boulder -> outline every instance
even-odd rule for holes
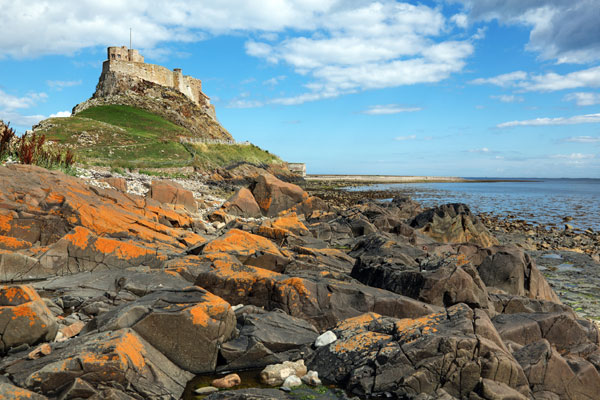
[[[29,286],[23,285],[16,286],[4,286],[0,287],[0,353],[4,353],[11,348],[25,344],[30,346],[40,342],[53,340],[56,335],[58,327],[54,316],[34,289]]]
[[[101,179],[102,182],[105,182],[109,184],[113,188],[122,192],[127,192],[127,182],[124,178],[116,177],[109,177],[107,178]]]
[[[471,212],[467,205],[458,203],[442,205],[425,211],[413,218],[410,222],[410,226],[439,242],[446,243],[464,243],[468,242],[478,244],[484,247],[489,247],[499,243],[488,231],[481,221],[475,216]]]
[[[500,289],[506,293],[519,296],[523,296],[538,300],[545,300],[560,304],[560,300],[549,285],[545,278],[537,268],[532,258],[522,250],[514,247],[501,247],[494,253],[485,258],[478,268],[479,275],[485,284],[490,287],[494,287]]]
[[[122,397],[107,397],[110,393],[104,393],[102,388],[111,387],[120,387],[136,398],[155,399],[164,399],[179,398],[183,392],[186,384],[194,376],[180,369],[131,329],[123,329],[115,331],[98,333],[75,338],[69,341],[53,345],[53,351],[50,355],[34,360],[23,360],[19,362],[9,359],[1,360],[0,367],[16,385],[43,394],[54,397],[62,391],[70,388],[78,378],[99,392],[95,398],[124,398]]]
[[[264,221],[258,229],[256,233],[258,234],[274,240],[280,240],[290,235],[303,236],[311,235],[307,227],[297,217],[296,213],[291,213],[280,217]]]
[[[15,386],[8,382],[0,382],[0,399],[13,400],[47,400],[47,397],[31,391]]]
[[[226,363],[221,367],[226,370],[257,368],[272,364],[299,359],[309,351],[310,346],[318,335],[317,330],[309,323],[304,320],[290,316],[280,311],[257,314],[248,314],[242,313],[238,318],[239,337],[222,344],[219,354]]]
[[[231,229],[224,235],[206,244],[202,249],[202,254],[220,253],[224,252],[233,255],[244,264],[260,267],[279,272],[290,262],[289,258],[271,241],[261,236],[256,235],[237,229]],[[192,250],[192,255],[196,252]]]
[[[188,210],[192,212],[197,212],[197,204],[191,192],[185,189],[179,184],[173,181],[155,180],[151,184],[148,194],[149,197],[161,203],[177,204],[182,205]]]
[[[488,379],[507,386],[526,396],[530,393],[523,369],[502,343],[485,312],[472,310],[464,304],[458,304],[441,312],[414,319],[400,319],[385,317],[372,313],[366,314],[342,322],[333,330],[338,337],[337,341],[318,349],[308,361],[307,367],[318,372],[321,377],[344,387],[353,393],[362,396],[390,396],[396,398],[415,398],[419,395],[440,398],[440,388],[444,391],[446,398],[465,398],[477,394],[482,379]]]
[[[370,311],[398,317],[414,317],[424,315],[438,310],[439,308],[384,290],[370,287],[354,282],[345,282],[324,278],[305,278],[293,277],[260,268],[244,265],[228,254],[213,253],[205,256],[211,263],[207,266],[202,259],[196,260],[195,274],[197,274],[196,284],[223,298],[231,304],[252,304],[269,310],[280,309],[293,316],[307,320],[320,330],[326,330],[336,325],[340,320]]]
[[[600,391],[600,375],[595,367],[590,363],[579,357],[564,358],[558,353],[545,338],[531,343],[521,348],[514,353],[515,357],[521,365],[530,385],[534,398],[538,399],[590,399],[597,398]]]
[[[275,216],[282,211],[287,210],[309,198],[307,193],[298,186],[293,184],[284,182],[278,179],[269,173],[265,173],[258,176],[251,187],[251,191],[259,206],[263,215],[270,217]]]
[[[221,378],[215,379],[212,381],[211,386],[221,389],[228,389],[237,386],[241,384],[241,378],[236,374],[229,374]]]
[[[180,368],[197,374],[215,370],[220,345],[233,337],[235,329],[235,315],[227,302],[201,288],[190,287],[182,290],[164,290],[155,292],[123,305],[97,318],[96,324],[100,331],[115,330],[131,327],[138,334]]]
[[[225,212],[229,214],[244,217],[258,218],[262,216],[261,210],[252,193],[248,188],[240,188],[234,195],[227,200],[222,207]]]

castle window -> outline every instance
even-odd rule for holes
[[[121,54],[118,54],[118,58],[120,59],[121,58]]]
[[[115,59],[115,54],[111,54],[111,59]]]

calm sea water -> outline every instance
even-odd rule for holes
[[[592,228],[600,231],[600,179],[532,179],[528,182],[504,181],[460,183],[385,184],[359,187],[351,190],[392,190],[400,192],[428,207],[446,203],[460,202],[468,204],[474,212],[483,212],[503,216],[510,216],[536,223],[553,224],[561,228],[564,224],[563,218],[569,216],[574,220],[568,223],[580,229]]]

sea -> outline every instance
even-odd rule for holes
[[[465,179],[481,180],[478,182],[381,184],[355,187],[349,190],[383,190],[398,191],[400,195],[406,195],[426,207],[430,207],[446,203],[465,203],[476,213],[487,213],[511,219],[520,219],[536,224],[560,227],[564,227],[566,217],[573,218],[568,223],[577,229],[585,230],[589,228],[600,232],[600,179],[497,178],[472,178]]]

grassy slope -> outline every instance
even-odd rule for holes
[[[90,108],[73,117],[63,118],[53,118],[46,121],[52,126],[42,131],[51,140],[74,145],[80,161],[91,164],[131,168],[145,168],[176,167],[194,165],[208,169],[224,167],[244,161],[256,164],[270,164],[282,160],[255,146],[209,144],[191,145],[181,145],[177,137],[190,136],[187,130],[168,121],[159,116],[137,108],[121,105],[110,105]]]

